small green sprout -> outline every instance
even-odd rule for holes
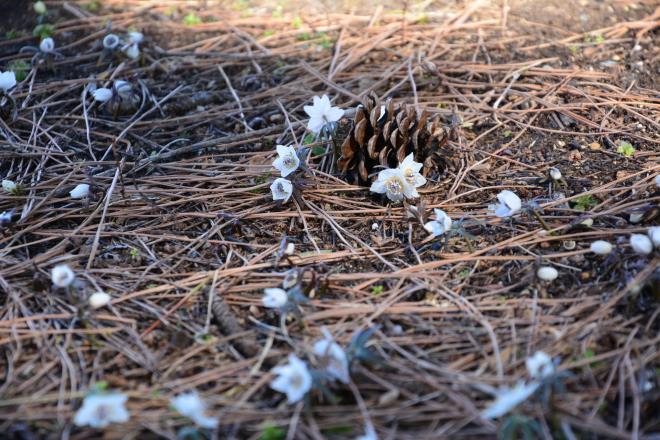
[[[620,155],[621,154],[626,157],[631,157],[635,154],[636,150],[635,149],[630,143],[625,141],[621,141],[618,146],[617,151]]]
[[[266,29],[262,34],[263,38],[270,37],[276,34],[276,31],[272,29]]]
[[[579,196],[573,201],[574,205],[574,209],[580,211],[585,212],[589,210],[598,204],[597,200],[593,196],[588,194],[588,195]]]
[[[372,286],[371,291],[372,295],[377,296],[381,295],[382,294],[384,290],[384,286],[382,285],[374,285],[376,286]]]
[[[133,259],[137,259],[139,256],[139,251],[135,248],[131,248],[129,253],[131,258]]]
[[[188,26],[193,26],[201,24],[202,22],[201,18],[193,12],[188,13],[183,19],[183,23]]]
[[[9,64],[9,69],[15,73],[16,79],[19,82],[23,81],[27,76],[27,75],[30,70],[30,65],[26,61],[22,60],[15,60]]]
[[[303,22],[300,16],[295,16],[297,17],[294,17],[291,23],[291,26],[295,29],[300,29],[302,26]]]
[[[504,137],[510,137],[512,133],[511,131],[507,129],[507,130],[504,131],[503,134]]]
[[[574,55],[576,55],[578,53],[579,49],[577,46],[573,45],[572,45],[568,47],[569,51]]]
[[[274,425],[269,422],[263,429],[262,433],[258,438],[258,440],[282,440],[286,438],[287,431],[280,427]]]
[[[40,39],[44,39],[50,37],[54,34],[54,26],[50,24],[38,24],[33,30],[33,36],[38,37],[40,37]]]

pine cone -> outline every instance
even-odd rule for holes
[[[408,154],[413,153],[415,161],[423,164],[422,174],[426,176],[437,173],[444,164],[441,149],[448,141],[447,133],[436,118],[429,118],[429,113],[423,112],[419,116],[413,106],[401,105],[395,108],[391,98],[382,106],[377,96],[372,92],[356,110],[353,121],[348,121],[350,129],[341,146],[341,156],[338,160],[338,169],[353,183],[368,186],[382,167],[395,168]]]

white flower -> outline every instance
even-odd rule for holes
[[[53,39],[49,37],[42,40],[39,47],[42,53],[48,53],[53,52],[53,51],[55,47],[55,43]]]
[[[525,401],[536,391],[539,386],[539,382],[533,382],[526,384],[523,382],[519,382],[514,388],[510,389],[505,388],[499,392],[495,401],[481,413],[481,417],[485,419],[491,419],[500,417],[504,415],[521,403]]]
[[[660,174],[655,177],[655,182],[656,186],[660,188]]]
[[[298,167],[300,163],[298,156],[294,147],[290,146],[277,145],[276,148],[278,154],[278,158],[273,161],[273,166],[281,172],[281,176],[285,177],[294,172]]]
[[[113,93],[111,89],[105,88],[98,88],[92,92],[92,94],[95,100],[101,102],[105,102],[109,101],[112,97]]]
[[[313,350],[314,354],[318,357],[324,371],[331,377],[345,383],[349,382],[348,360],[345,351],[333,340],[331,335],[324,328],[324,339],[319,340],[314,343]]]
[[[452,220],[443,210],[435,208],[434,211],[436,216],[436,220],[427,222],[423,228],[432,234],[431,238],[442,235],[449,231],[452,225]]]
[[[89,192],[89,185],[87,184],[79,184],[69,193],[72,198],[77,199],[84,198],[88,196]]]
[[[521,199],[513,192],[509,190],[502,190],[497,196],[497,198],[500,203],[497,205],[491,205],[488,210],[494,211],[494,214],[498,217],[509,217],[515,214],[521,209],[522,205]]]
[[[632,234],[630,238],[630,242],[631,246],[635,252],[642,255],[646,255],[650,254],[653,250],[653,244],[651,240],[647,235],[637,234]]]
[[[284,250],[284,255],[286,255],[290,256],[294,254],[295,250],[295,244],[293,243],[288,243],[285,249]]]
[[[82,405],[75,414],[74,423],[78,426],[89,426],[93,428],[103,428],[107,426],[111,423],[123,423],[129,420],[129,414],[124,406],[128,398],[125,394],[114,394],[102,395],[92,394],[85,397]]]
[[[118,36],[114,34],[109,34],[103,38],[103,45],[105,49],[113,50],[118,47],[120,41]]]
[[[526,365],[529,375],[534,379],[542,379],[554,374],[555,370],[555,366],[553,362],[551,357],[545,353],[541,351],[537,351],[532,357],[526,359]]]
[[[127,57],[134,60],[138,58],[140,54],[140,52],[139,48],[137,44],[129,44],[123,48],[123,50]]]
[[[302,399],[307,392],[311,389],[312,383],[312,378],[305,362],[301,360],[293,354],[288,355],[289,363],[285,365],[275,367],[270,371],[279,376],[269,384],[271,388],[287,395],[287,400],[289,404],[295,403]]]
[[[328,124],[338,121],[344,115],[344,110],[340,109],[341,108],[331,106],[330,101],[327,95],[323,95],[322,97],[314,96],[312,106],[304,106],[304,111],[309,115],[310,119],[308,123],[308,127],[313,133],[318,133]]]
[[[401,170],[397,168],[398,169],[386,169],[379,172],[377,179],[370,187],[370,191],[375,193],[386,194],[389,199],[393,201],[401,201],[405,198],[413,198],[419,196],[414,186],[410,185],[406,180]]]
[[[117,93],[123,98],[128,98],[132,94],[132,90],[133,90],[132,86],[129,82],[122,80],[115,80],[113,86]]]
[[[651,240],[656,248],[660,248],[660,226],[653,226],[655,227],[650,227],[648,231],[648,235]]]
[[[0,215],[0,226],[3,226],[8,224],[11,223],[13,212],[11,211],[3,211]]]
[[[644,216],[644,212],[635,212],[630,214],[629,219],[630,223],[635,224],[641,222]]]
[[[195,391],[190,393],[182,394],[170,400],[170,403],[174,408],[178,412],[182,415],[189,418],[199,426],[208,429],[215,429],[218,425],[218,419],[211,417],[205,415],[206,407],[204,402]]]
[[[293,187],[292,183],[288,180],[283,178],[276,178],[270,187],[272,194],[274,200],[282,200],[286,203],[291,196],[293,191]]]
[[[606,241],[602,240],[598,240],[591,243],[590,248],[591,252],[592,252],[599,255],[605,255],[610,254],[613,248],[612,244]]]
[[[414,187],[417,188],[426,184],[427,180],[419,172],[423,166],[421,163],[414,162],[413,155],[412,153],[404,158],[403,162],[400,163],[399,168],[404,176],[407,182]]]
[[[265,307],[270,308],[280,308],[286,305],[288,301],[288,295],[286,291],[280,288],[268,288],[264,290],[264,295],[262,298],[262,302]]]
[[[8,71],[0,73],[0,90],[6,93],[11,89],[17,84],[15,73],[12,71]]]
[[[42,1],[38,1],[33,4],[33,8],[35,12],[39,15],[43,15],[47,12],[47,8],[44,2]]]
[[[13,181],[11,180],[5,179],[3,180],[2,181],[2,187],[4,191],[11,194],[15,194],[16,193],[18,188],[17,184]]]
[[[549,170],[550,177],[554,180],[559,180],[562,178],[562,174],[560,170],[559,169],[555,167],[551,167]]]
[[[95,309],[100,308],[110,303],[111,299],[112,299],[110,295],[104,292],[96,292],[89,297],[88,300],[90,306]]]
[[[378,440],[378,438],[374,429],[371,423],[367,423],[365,427],[365,434],[361,436],[359,436],[354,440]]]
[[[537,270],[537,274],[538,278],[544,281],[551,281],[555,280],[558,276],[558,272],[555,268],[548,266],[542,266]]]
[[[51,279],[54,285],[58,287],[66,287],[70,285],[74,281],[75,277],[74,273],[69,266],[65,264],[60,264],[62,265],[57,265],[51,269]]]
[[[142,33],[138,32],[129,32],[128,35],[128,39],[130,44],[138,44],[142,42],[144,37]]]

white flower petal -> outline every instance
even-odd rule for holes
[[[112,90],[111,90],[107,88],[99,88],[95,90],[92,93],[94,100],[101,102],[105,102],[109,101],[112,97]]]
[[[288,295],[286,291],[280,288],[268,288],[264,290],[264,295],[262,298],[262,302],[265,307],[270,308],[280,308],[285,306],[288,301]]]
[[[51,270],[51,279],[54,285],[61,288],[68,287],[74,281],[75,277],[74,273],[69,266],[64,264],[54,266]]]
[[[113,34],[109,34],[104,37],[103,41],[103,45],[105,49],[107,49],[112,50],[117,48],[120,42],[119,38],[117,35]]]
[[[69,193],[72,198],[77,199],[84,198],[88,196],[89,192],[89,188],[90,188],[88,184],[79,184]]]
[[[603,240],[598,240],[591,243],[590,248],[591,252],[600,255],[606,255],[612,252],[613,247],[611,243]]]
[[[14,87],[17,83],[15,73],[12,71],[8,71],[0,73],[0,90],[7,92]]]
[[[274,200],[282,200],[286,203],[291,196],[293,191],[293,187],[292,183],[288,180],[283,178],[276,178],[270,187],[272,194]]]
[[[520,198],[513,192],[509,190],[504,190],[498,194],[497,198],[499,202],[507,207],[509,211],[509,215],[513,215],[520,210],[522,206],[522,202]]]
[[[18,188],[17,184],[14,181],[6,179],[2,179],[2,187],[5,192],[12,194],[16,193]]]
[[[496,399],[492,404],[481,413],[481,417],[485,419],[491,419],[500,417],[506,414],[521,403],[527,400],[536,390],[541,385],[537,382],[532,382],[528,384],[521,382],[519,382],[514,388],[501,390]]]
[[[660,249],[660,226],[655,226],[648,229],[648,235],[652,242],[655,248]]]
[[[549,266],[542,266],[537,270],[537,274],[538,278],[544,281],[551,281],[555,280],[558,276],[559,275],[558,271],[554,268]]]
[[[553,362],[551,357],[545,353],[541,351],[537,351],[532,357],[526,359],[526,366],[529,374],[531,378],[536,379],[542,379],[554,374],[555,370],[555,366]]]
[[[170,403],[174,409],[182,415],[189,418],[199,426],[208,429],[215,429],[218,425],[218,419],[211,417],[205,415],[206,405],[196,392],[191,392],[189,393],[182,394],[170,400]]]
[[[137,44],[129,44],[128,46],[124,48],[124,52],[128,58],[132,59],[136,59],[140,56],[140,52],[139,48]]]
[[[144,37],[142,33],[138,32],[129,32],[128,35],[128,39],[130,43],[134,44],[138,44],[142,42]]]
[[[653,250],[653,244],[651,240],[647,235],[639,234],[632,234],[630,238],[630,242],[631,246],[635,252],[641,255],[646,255],[650,254]]]
[[[128,398],[125,394],[114,394],[104,395],[92,394],[85,397],[82,406],[76,413],[74,417],[74,423],[78,426],[89,426],[93,428],[103,428],[112,423],[123,423],[129,420],[129,414],[124,405]]]
[[[91,307],[95,309],[103,307],[110,303],[111,299],[112,299],[110,295],[104,292],[96,292],[89,297],[88,301]]]
[[[55,47],[55,43],[53,39],[49,37],[42,40],[39,47],[42,53],[49,53],[53,51]]]
[[[324,371],[331,377],[345,383],[349,382],[348,360],[345,351],[335,342],[327,336],[326,338],[316,341],[313,347],[314,354],[318,357]]]
[[[284,365],[275,367],[271,371],[279,376],[270,383],[271,388],[287,395],[287,400],[289,404],[295,403],[302,399],[307,392],[311,389],[312,383],[312,378],[305,363],[294,355],[290,354],[288,358],[290,363]]]

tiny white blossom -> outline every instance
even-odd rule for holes
[[[312,378],[306,363],[293,354],[289,354],[289,364],[274,367],[271,371],[278,376],[269,384],[271,388],[287,395],[287,400],[289,404],[293,404],[302,399],[307,392],[311,389],[312,383]]]
[[[299,166],[300,162],[298,156],[294,147],[292,146],[277,145],[276,149],[278,156],[273,162],[273,166],[280,172],[282,177],[285,177],[297,170]]]
[[[337,344],[327,330],[323,329],[325,338],[314,342],[313,351],[318,358],[325,372],[331,377],[345,383],[349,383],[348,359],[344,350],[341,346]]]
[[[104,292],[97,292],[88,297],[88,302],[91,307],[95,309],[103,307],[110,303],[111,299],[112,299],[110,295]]]
[[[376,222],[375,222],[371,225],[371,229],[374,231],[378,230],[379,228],[379,224]]]
[[[514,408],[526,400],[536,391],[540,384],[537,382],[533,382],[526,384],[523,382],[519,382],[513,389],[504,388],[499,392],[495,401],[481,413],[481,417],[485,419],[492,419],[500,417],[506,414]]]
[[[69,266],[64,264],[54,266],[51,270],[51,279],[54,285],[61,288],[67,287],[74,281],[75,277],[74,273]]]
[[[312,106],[304,106],[304,110],[310,118],[308,123],[308,127],[313,133],[318,133],[328,124],[338,121],[344,115],[344,110],[332,106],[327,95],[323,95],[322,97],[314,96]]]
[[[288,180],[283,178],[276,178],[270,187],[272,194],[274,200],[283,200],[285,204],[292,195],[293,191],[293,187],[292,183]]]
[[[16,193],[18,188],[17,184],[13,181],[11,180],[6,179],[2,180],[2,187],[5,192],[12,194]]]
[[[118,36],[114,34],[109,34],[104,37],[103,41],[103,45],[105,49],[113,50],[117,48],[120,42],[120,40]]]
[[[290,256],[294,254],[295,250],[295,244],[293,243],[288,243],[284,251],[284,255],[286,255]]]
[[[133,59],[133,60],[138,58],[140,54],[140,52],[139,48],[137,44],[130,44],[123,48],[124,52],[128,58]]]
[[[182,415],[189,418],[199,426],[208,429],[213,429],[218,426],[218,422],[217,418],[210,417],[205,415],[206,405],[196,392],[192,392],[190,393],[182,394],[170,400],[170,403],[174,408],[178,412]]]
[[[126,98],[130,96],[132,93],[133,89],[132,85],[128,82],[123,80],[115,80],[113,86],[116,91],[122,98]]]
[[[419,196],[414,186],[410,185],[406,180],[401,170],[397,168],[398,169],[387,169],[380,171],[375,182],[373,182],[370,188],[370,191],[375,193],[386,194],[389,199],[393,201],[402,201],[405,197],[410,199]]]
[[[1,89],[5,94],[17,84],[15,73],[12,71],[7,71],[0,73],[0,91]]]
[[[558,181],[559,180],[562,178],[562,174],[560,170],[559,169],[555,167],[551,167],[549,170],[550,177],[554,180]]]
[[[655,227],[650,227],[648,231],[648,235],[651,240],[653,244],[656,248],[660,249],[660,226],[653,226]]]
[[[90,188],[88,184],[79,184],[69,193],[71,197],[71,198],[78,199],[87,197],[89,193],[89,188]]]
[[[48,38],[44,38],[40,43],[39,49],[40,47],[41,52],[46,53],[52,53],[55,47],[55,43],[53,39],[49,37]]]
[[[496,205],[489,206],[489,210],[494,211],[494,214],[498,217],[509,217],[520,211],[522,206],[522,202],[520,198],[513,192],[509,190],[502,190],[497,196],[497,198],[500,203]]]
[[[651,240],[647,235],[639,234],[632,234],[630,238],[630,244],[635,252],[641,255],[646,255],[650,254],[653,250],[653,244]]]
[[[607,241],[603,240],[598,240],[591,243],[590,248],[591,252],[600,255],[606,255],[612,252],[613,247],[612,244]]]
[[[3,226],[11,223],[13,212],[11,211],[3,211],[0,215],[0,226]]]
[[[656,186],[660,188],[660,174],[655,177],[655,182]]]
[[[633,224],[638,224],[636,223],[640,223],[644,216],[644,212],[634,212],[629,215],[629,222]]]
[[[424,226],[424,229],[431,233],[431,238],[438,236],[443,235],[451,229],[452,224],[452,220],[443,210],[435,208],[434,211],[436,216],[435,220],[427,222]]]
[[[404,159],[400,164],[398,168],[400,169],[405,178],[407,182],[415,188],[422,186],[427,182],[426,178],[422,176],[419,172],[423,166],[423,164],[414,161],[413,155],[412,153],[407,156]]]
[[[357,437],[355,440],[378,440],[375,430],[371,424],[372,423],[367,423],[365,427],[365,434]]]
[[[541,351],[537,351],[533,356],[526,359],[526,367],[531,378],[536,379],[542,379],[552,375],[555,371],[555,366],[550,356]]]
[[[101,102],[105,102],[109,101],[112,97],[113,93],[111,89],[105,88],[99,88],[95,90],[92,93],[94,100]]]
[[[268,288],[264,290],[264,295],[262,298],[262,302],[265,307],[270,308],[280,308],[286,305],[288,301],[288,295],[286,291],[280,288]]]
[[[558,272],[555,268],[548,266],[542,266],[537,270],[537,274],[538,278],[544,281],[551,281],[555,280],[558,276]]]
[[[142,33],[138,32],[129,32],[128,35],[128,39],[130,44],[138,44],[142,42],[144,37]]]
[[[74,423],[78,426],[89,426],[93,428],[103,428],[112,423],[123,423],[129,420],[129,414],[124,405],[129,397],[123,394],[114,394],[102,395],[92,394],[85,397],[82,405],[75,414]]]

